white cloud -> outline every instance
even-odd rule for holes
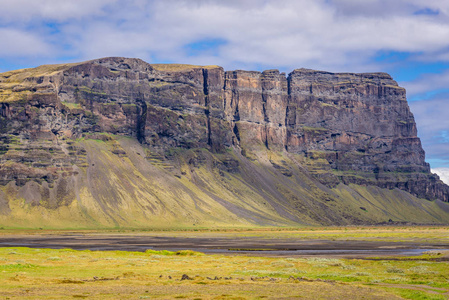
[[[426,13],[430,14],[432,18],[443,18],[447,17],[449,10],[449,3],[445,0],[393,0],[395,1],[387,0],[366,0],[362,1],[358,0],[330,0],[338,7],[339,13],[346,15],[362,15],[380,17],[387,17],[395,15],[407,15],[419,13]]]
[[[414,115],[418,128],[418,135],[421,139],[423,146],[426,151],[426,158],[431,159],[440,159],[449,162],[449,138],[445,135],[449,134],[449,94],[441,95],[437,98],[425,101],[415,101],[410,103],[410,108]]]
[[[243,1],[181,0],[159,1],[89,0],[67,1],[45,0],[2,0],[2,9],[0,13],[0,24],[8,24],[8,28],[19,29],[27,28],[29,34],[47,39],[48,22],[59,22],[52,41],[60,50],[60,56],[77,56],[83,59],[112,55],[139,56],[143,58],[186,62],[190,60],[201,61],[202,56],[192,57],[187,54],[184,47],[190,43],[209,38],[216,38],[228,41],[217,50],[217,60],[227,68],[237,65],[255,66],[259,65],[291,69],[304,66],[336,71],[366,71],[381,70],[380,66],[371,61],[373,55],[379,50],[411,51],[425,54],[437,52],[444,56],[449,45],[449,23],[444,19],[448,6],[444,1],[406,1],[366,0],[359,6],[360,1],[348,0],[293,0],[275,1],[259,0]],[[415,11],[426,8],[441,11],[437,18],[425,15],[412,15]],[[204,59],[210,60],[210,54],[205,53]]]
[[[105,15],[104,7],[108,5],[111,5],[117,2],[117,0],[66,0],[62,1],[58,0],[1,0],[0,20],[3,22],[24,22],[32,20],[34,18],[39,18],[58,21],[65,21],[69,19],[76,19],[93,15]]]
[[[431,169],[431,172],[437,174],[443,182],[449,185],[449,168],[434,168],[436,169]]]
[[[44,56],[51,54],[52,51],[50,45],[44,41],[39,37],[27,32],[20,30],[4,28],[0,28],[0,40],[2,41],[2,45],[0,48],[0,56],[5,57],[15,57],[43,55]]]
[[[158,11],[158,15],[166,21],[164,25],[168,32],[177,32],[172,24],[180,23],[185,24],[182,28],[185,32],[183,35],[203,36],[212,35],[223,37],[230,42],[223,50],[223,56],[229,54],[229,59],[259,63],[272,62],[273,65],[284,65],[288,64],[298,66],[305,64],[324,65],[352,68],[355,55],[357,64],[361,61],[367,62],[374,52],[383,49],[390,49],[398,51],[435,51],[449,44],[445,37],[449,38],[449,25],[431,21],[425,17],[409,15],[386,18],[358,15],[342,19],[335,7],[327,5],[325,1],[286,1],[282,2],[270,2],[257,8],[245,9],[236,6],[232,7],[224,6],[217,2],[210,2],[204,6],[184,6]]]
[[[449,89],[449,69],[439,74],[435,74],[431,73],[421,75],[420,77],[414,80],[407,82],[400,82],[400,85],[406,88],[409,98],[417,95],[421,95],[430,92],[443,89]]]

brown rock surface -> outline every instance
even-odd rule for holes
[[[139,59],[106,58],[75,64],[46,66],[0,74],[0,184],[13,190],[28,203],[51,208],[69,204],[80,198],[80,190],[92,167],[93,159],[83,140],[97,140],[107,144],[113,155],[126,160],[129,156],[129,149],[124,149],[116,137],[125,136],[137,139],[143,147],[138,155],[154,166],[163,167],[181,178],[186,173],[184,163],[194,169],[204,165],[210,166],[209,173],[218,170],[232,174],[243,174],[243,167],[252,160],[272,168],[307,188],[296,168],[324,191],[343,183],[402,190],[429,200],[449,201],[449,187],[442,183],[436,174],[431,174],[417,132],[415,121],[407,103],[405,92],[387,73],[332,73],[303,69],[295,70],[287,76],[275,69],[262,72],[246,71],[225,71],[219,66],[151,65]],[[275,153],[295,161],[294,165],[269,158],[263,159],[260,153]],[[268,197],[294,199],[279,188]],[[210,156],[199,154],[198,149],[206,149],[212,156],[221,158],[209,165]],[[5,190],[1,196],[0,207],[7,206]],[[273,208],[283,216],[290,208]],[[190,179],[197,185],[201,185],[192,170]]]

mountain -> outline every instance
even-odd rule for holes
[[[139,59],[113,57],[79,63],[43,66],[0,74],[0,225],[10,227],[85,228],[131,227],[136,228],[158,227],[165,228],[240,226],[271,226],[373,224],[388,222],[449,223],[449,187],[430,171],[417,132],[415,121],[406,100],[406,92],[386,73],[333,73],[303,69],[294,70],[287,76],[277,70],[255,71],[224,71],[220,66],[200,66],[173,64],[149,64]]]

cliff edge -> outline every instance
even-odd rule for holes
[[[277,70],[255,71],[225,71],[217,66],[167,65],[149,64],[139,59],[105,58],[81,63],[45,66],[0,74],[0,223],[21,226],[79,227],[144,226],[185,226],[195,224],[207,226],[227,226],[317,224],[373,224],[388,221],[425,223],[449,223],[449,188],[430,172],[417,132],[415,121],[406,100],[406,92],[386,73],[333,73],[303,69],[294,70],[287,76]]]

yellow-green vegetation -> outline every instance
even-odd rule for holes
[[[13,71],[5,72],[0,74],[0,81],[2,84],[6,84],[23,83],[26,79],[31,78],[54,75],[61,71],[65,70],[72,67],[77,65],[81,63],[74,63],[70,64],[64,64],[44,65],[34,68],[14,70]]]
[[[320,127],[314,127],[302,126],[301,129],[307,132],[313,133],[316,134],[320,134],[324,133],[328,131],[328,129]]]
[[[104,139],[80,139],[71,142],[72,154],[76,158],[80,178],[73,193],[64,195],[66,204],[49,209],[41,205],[33,205],[10,186],[0,187],[0,191],[6,196],[10,211],[0,215],[0,227],[9,228],[85,229],[106,228],[169,228],[173,229],[196,228],[237,228],[281,226],[286,227],[327,224],[350,224],[352,220],[331,219],[332,214],[343,215],[373,224],[391,221],[398,222],[411,221],[422,224],[446,224],[449,217],[448,203],[423,200],[401,191],[354,185],[339,185],[332,189],[320,189],[302,167],[306,166],[317,175],[326,161],[322,158],[330,153],[316,151],[311,153],[314,159],[273,151],[256,151],[251,153],[251,159],[245,159],[238,151],[231,150],[223,154],[214,154],[204,149],[190,150],[174,148],[172,153],[165,153],[173,159],[167,160],[163,154],[153,153],[131,138],[109,135]],[[216,167],[232,161],[236,162],[239,172],[226,171]],[[11,148],[5,155],[19,155],[17,150]],[[297,221],[286,218],[287,213],[297,216]],[[194,166],[188,162],[194,160],[202,161]],[[253,182],[255,173],[259,181]]]
[[[97,235],[112,234],[116,235],[151,236],[165,237],[170,236],[174,237],[223,238],[240,238],[253,237],[269,239],[323,240],[342,241],[362,241],[385,242],[405,242],[417,244],[436,244],[449,245],[449,226],[359,226],[353,225],[343,227],[339,226],[329,227],[312,226],[294,227],[263,227],[243,226],[237,227],[231,226],[219,228],[212,228],[192,226],[179,229],[174,229],[169,226],[164,228],[158,227],[148,227],[144,229],[137,230],[132,228],[110,229],[92,229],[88,230],[66,229],[14,229],[0,228],[0,237],[5,237],[15,235],[63,235],[70,234]]]
[[[87,86],[81,86],[77,88],[79,92],[80,91],[88,94],[100,95],[104,95],[102,96],[108,95],[104,92],[98,91],[96,91],[91,88]]]
[[[338,108],[338,106],[334,104],[330,103],[320,102],[320,105],[327,107],[331,107]]]
[[[168,299],[273,299],[297,297],[307,299],[348,299],[348,294],[353,299],[447,299],[449,295],[449,267],[447,261],[434,261],[440,255],[416,257],[412,260],[398,259],[363,260],[357,259],[278,257],[252,257],[232,255],[209,255],[187,250],[175,252],[149,250],[145,252],[110,251],[80,251],[65,249],[35,249],[14,247],[12,248],[0,248],[0,294],[7,299],[70,299],[77,298],[100,299],[147,299],[151,298]]]
[[[209,238],[213,237],[228,238],[240,238],[253,237],[269,239],[323,240],[340,241],[361,241],[384,242],[404,242],[418,244],[436,244],[449,245],[449,226],[436,226],[432,227],[424,226],[362,226],[330,227],[306,226],[304,227],[289,228],[269,227],[223,228],[219,229],[201,228],[197,229],[187,228],[181,231],[167,229],[163,231],[149,228],[145,231],[135,231],[131,229],[103,230],[101,232],[95,231],[83,231],[83,233],[90,233],[92,234],[105,233],[160,236],[161,237],[173,236],[174,237],[188,237]],[[9,230],[5,229],[0,232],[4,234],[56,234],[67,233],[67,231],[49,230],[42,230],[38,231],[30,230]]]
[[[81,105],[80,103],[66,102],[61,102],[63,105],[70,109],[81,109]]]
[[[219,68],[221,67],[215,65],[201,66],[186,64],[151,64],[151,66],[155,69],[159,71],[175,72],[186,71],[200,68],[211,69]]]
[[[370,186],[351,185],[348,186],[340,185],[332,191],[339,195],[345,202],[346,209],[352,212],[354,216],[362,216],[368,214],[374,218],[382,218],[386,212],[392,221],[414,220],[413,222],[422,224],[429,223],[433,223],[429,217],[435,220],[441,220],[441,223],[447,223],[447,213],[440,209],[439,202],[433,201],[414,201],[412,196],[410,196],[404,192],[397,189],[393,190],[380,189]],[[366,210],[360,210],[362,206]]]
[[[166,86],[171,84],[169,82],[161,81],[150,81],[149,84],[150,87],[155,88],[160,88]]]
[[[75,63],[71,64],[66,64],[44,65],[35,68],[15,70],[3,73],[0,74],[0,102],[10,102],[26,100],[35,92],[40,90],[40,88],[36,81],[37,78],[47,77],[48,78],[62,71],[79,64],[80,63]],[[44,85],[49,83],[44,81],[43,89],[48,88]]]

